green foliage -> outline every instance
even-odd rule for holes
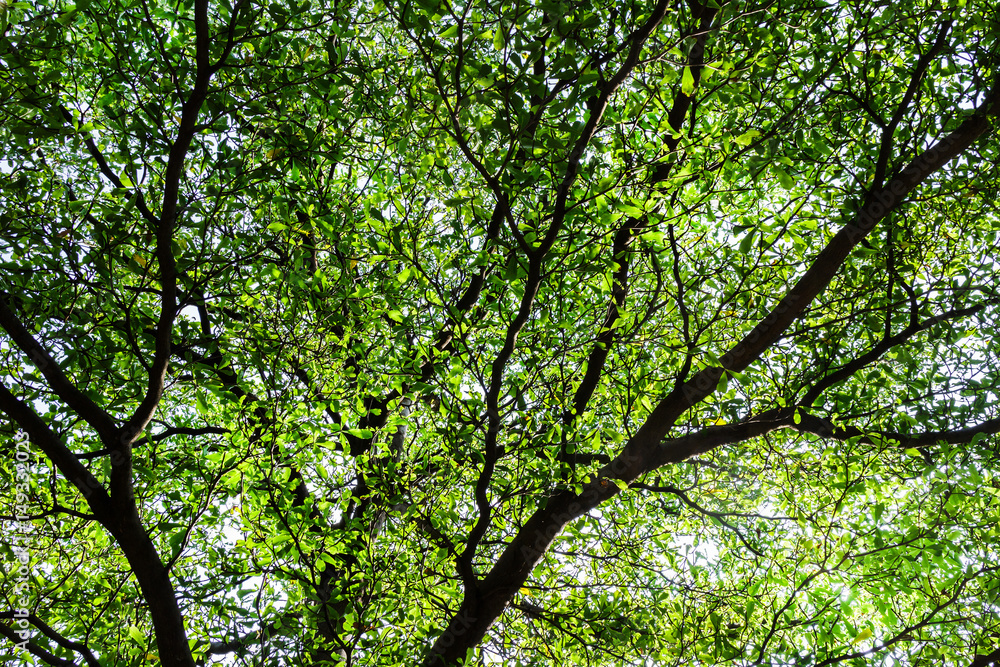
[[[982,0],[947,8],[921,0],[882,4],[779,0],[769,4],[644,2],[406,3],[103,0],[0,2],[0,360],[2,559],[0,622],[5,660],[16,660],[17,609],[29,609],[30,645],[39,664],[140,665],[456,664],[468,649],[478,662],[517,665],[966,665],[995,650],[1000,632],[1000,509],[998,281],[998,10]],[[34,462],[18,468],[13,436],[28,432]],[[851,232],[877,204],[883,212],[867,235]],[[937,162],[911,184],[909,172],[939,146]],[[31,554],[26,586],[14,566],[23,547]]]

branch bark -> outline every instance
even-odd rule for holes
[[[643,474],[667,464],[678,462],[707,450],[704,438],[681,438],[663,442],[663,438],[679,416],[714,392],[724,372],[744,370],[774,344],[832,279],[852,251],[887,214],[898,207],[910,193],[935,172],[966,149],[990,127],[990,117],[1000,110],[1000,91],[994,90],[983,105],[955,130],[921,154],[882,188],[865,193],[857,212],[846,213],[848,221],[816,257],[807,271],[760,323],[721,358],[722,365],[705,368],[662,399],[620,453],[578,494],[568,490],[555,492],[510,541],[473,596],[468,593],[424,661],[424,666],[461,664],[513,598],[554,539],[569,522],[618,494],[619,487],[612,479],[630,483]],[[720,443],[726,441],[721,432],[706,430],[717,435]]]

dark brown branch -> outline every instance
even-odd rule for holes
[[[803,405],[810,405],[827,389],[851,377],[856,373],[882,357],[887,351],[907,341],[917,334],[928,329],[939,322],[964,318],[981,311],[986,305],[981,304],[967,308],[950,310],[922,321],[913,322],[897,334],[893,336],[885,337],[869,351],[854,359],[818,381],[807,391],[800,402]]]
[[[831,239],[802,277],[763,321],[722,357],[722,366],[705,368],[661,400],[619,455],[577,494],[566,489],[551,496],[543,508],[536,511],[509,543],[475,592],[467,592],[463,602],[438,639],[424,665],[456,665],[463,661],[469,649],[479,644],[489,627],[508,605],[557,535],[567,523],[618,494],[619,488],[611,479],[633,483],[640,475],[671,462],[679,461],[707,450],[707,433],[718,433],[716,446],[727,441],[724,432],[707,429],[694,437],[676,439],[663,444],[662,439],[680,415],[714,392],[724,371],[742,371],[759,358],[782,335],[832,279],[855,246],[869,233],[876,223],[897,206],[930,175],[967,148],[990,127],[989,116],[1000,110],[1000,91],[994,89],[986,102],[955,130],[918,157],[882,189],[868,194],[861,202],[860,211],[847,215],[849,222]],[[759,423],[759,429],[774,426]],[[749,430],[754,423],[741,426]]]
[[[63,648],[79,653],[90,667],[100,667],[100,663],[94,654],[85,644],[68,639],[63,636],[32,612],[27,618],[28,622],[36,627],[47,637]],[[0,618],[8,619],[13,617],[13,613],[0,614]]]
[[[997,663],[1000,662],[1000,647],[987,654],[977,654],[969,667],[988,667]]]
[[[484,463],[476,484],[475,497],[479,516],[469,535],[465,548],[457,564],[465,585],[467,598],[476,596],[476,575],[472,569],[472,561],[477,547],[490,525],[493,510],[488,497],[488,489],[498,457],[497,438],[500,424],[499,399],[505,372],[520,331],[527,322],[542,279],[542,263],[553,245],[565,219],[568,195],[576,179],[583,152],[595,134],[613,93],[621,86],[639,62],[639,57],[643,46],[668,10],[669,4],[666,0],[660,0],[645,23],[630,36],[628,54],[611,80],[598,84],[598,95],[590,104],[588,119],[568,156],[566,172],[557,189],[555,207],[551,224],[539,246],[529,253],[528,273],[517,314],[507,330],[503,346],[492,363],[490,381],[486,396],[486,405],[488,425],[484,447]]]
[[[110,166],[103,154],[88,131],[83,134],[85,147],[98,166],[99,171],[110,181],[115,188],[131,190],[123,182]],[[157,218],[149,209],[144,196],[137,186],[134,190],[136,197],[135,205],[144,219],[154,226],[157,222]],[[69,110],[61,103],[58,108],[63,118],[75,129],[77,126],[77,122]]]
[[[35,339],[12,311],[4,298],[0,295],[0,324],[10,337],[16,346],[30,357],[58,397],[90,425],[106,444],[114,441],[117,431],[117,426],[113,418],[73,384],[55,360]]]
[[[130,494],[130,458],[127,449],[147,425],[161,399],[171,352],[171,334],[177,310],[177,274],[176,261],[173,255],[173,234],[177,216],[178,198],[186,157],[197,129],[197,118],[208,95],[209,85],[214,70],[209,62],[210,30],[207,1],[194,2],[195,46],[195,81],[187,100],[183,103],[177,137],[170,148],[164,176],[164,190],[161,214],[155,226],[156,256],[160,271],[161,297],[161,309],[155,329],[155,352],[149,373],[147,390],[140,404],[124,428],[121,446],[127,462],[114,471],[112,477],[112,497],[118,492]]]
[[[615,234],[612,250],[612,263],[619,265],[614,274],[612,300],[608,307],[608,311],[587,361],[587,370],[574,396],[572,412],[564,416],[564,423],[568,423],[583,413],[600,380],[614,337],[613,327],[620,317],[628,291],[628,248],[634,237],[647,228],[645,221],[627,218]],[[704,50],[717,10],[706,8],[700,22],[700,31],[687,60],[687,65],[691,70],[696,87],[699,82],[704,68]],[[675,134],[668,134],[665,140],[668,151],[673,152],[679,144],[679,134],[693,98],[680,91],[675,93],[673,106],[668,114],[668,123]],[[658,165],[648,179],[652,184],[668,178],[673,163]],[[680,306],[687,326],[685,307],[679,295]],[[672,226],[669,230],[672,246],[674,243]]]
[[[927,53],[920,57],[905,93],[888,125],[883,129],[882,138],[872,183],[874,188],[880,187],[885,176],[891,154],[895,131],[907,111],[928,68],[932,61],[945,47],[947,35],[952,25],[952,21],[944,21],[934,43]]]
[[[194,667],[194,662],[181,613],[169,574],[143,525],[135,504],[132,475],[132,446],[151,419],[161,399],[171,352],[171,336],[177,311],[177,268],[172,246],[178,210],[178,198],[186,157],[197,129],[197,118],[207,97],[212,71],[209,56],[211,33],[207,0],[195,0],[194,5],[195,47],[195,78],[192,90],[183,104],[177,137],[170,148],[165,172],[162,209],[155,231],[157,260],[160,271],[161,307],[155,330],[155,353],[149,372],[146,392],[136,411],[125,425],[117,442],[105,443],[112,450],[110,494],[115,507],[115,521],[108,528],[117,539],[135,574],[144,598],[148,604],[162,664],[174,667]]]
[[[101,484],[79,460],[63,443],[57,434],[26,404],[15,397],[4,384],[0,383],[0,409],[18,425],[28,435],[30,439],[53,463],[63,477],[77,487],[89,504],[96,517],[103,522],[109,521],[112,514],[110,498]]]
[[[688,56],[686,66],[690,69],[696,90],[701,79],[705,64],[704,51],[717,11],[704,5],[701,9],[701,16],[698,34]],[[667,118],[671,131],[663,140],[669,153],[676,150],[680,142],[680,133],[683,127],[684,120],[695,100],[694,96],[689,96],[678,90],[675,94],[673,104]],[[668,178],[674,163],[670,161],[655,166],[647,179],[650,184],[658,183]],[[694,129],[694,118],[691,122],[691,129]]]
[[[1000,419],[991,419],[971,427],[956,430],[927,432],[914,435],[896,432],[863,430],[852,426],[834,426],[828,421],[799,410],[800,422],[791,426],[800,432],[811,433],[823,437],[841,440],[856,438],[861,442],[868,444],[880,444],[881,441],[890,440],[905,448],[917,448],[933,446],[940,443],[957,444],[969,444],[979,435],[991,435],[1000,432]]]
[[[24,645],[28,652],[42,660],[47,664],[57,667],[77,667],[77,663],[70,660],[58,657],[44,649],[34,642],[29,640]],[[0,636],[5,637],[15,644],[19,644],[21,640],[14,630],[5,624],[0,623]]]
[[[157,636],[163,664],[173,667],[192,667],[193,663],[183,626],[183,621],[168,572],[160,559],[155,546],[142,526],[133,500],[124,508],[113,502],[106,490],[38,415],[0,383],[0,409],[18,424],[59,470],[62,476],[78,488],[90,506],[95,517],[114,538],[128,561],[150,610]],[[114,467],[118,452],[113,450],[111,462]]]
[[[613,94],[624,82],[639,63],[642,48],[669,10],[670,4],[667,0],[659,0],[651,11],[646,21],[629,36],[628,53],[618,70],[609,80],[598,84],[597,96],[588,103],[589,110],[588,119],[567,158],[566,172],[557,189],[552,222],[540,246],[535,252],[540,255],[545,255],[553,245],[565,219],[569,194],[575,181],[584,152],[597,130]]]
[[[817,256],[807,271],[769,314],[747,335],[721,357],[722,366],[706,367],[684,384],[677,387],[655,407],[646,422],[627,445],[624,453],[638,462],[651,454],[659,442],[680,415],[715,391],[719,380],[726,371],[742,371],[759,358],[788,328],[827,285],[851,252],[889,212],[899,207],[908,195],[933,173],[967,148],[991,126],[989,116],[997,112],[1000,91],[993,91],[989,99],[954,131],[922,153],[883,188],[864,197],[859,211],[849,215],[849,221],[831,240]],[[650,462],[651,467],[663,465]],[[675,460],[669,456],[663,462]]]

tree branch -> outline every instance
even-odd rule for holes
[[[67,659],[60,658],[44,649],[34,642],[28,640],[24,645],[28,652],[44,661],[47,664],[56,667],[78,667],[77,663]],[[0,634],[16,644],[20,644],[20,638],[13,629],[4,624],[0,623]]]
[[[72,383],[55,360],[38,342],[10,309],[4,297],[0,294],[0,324],[11,338],[15,345],[32,359],[56,395],[91,426],[105,444],[113,442],[117,433],[117,427],[114,419]]]
[[[30,623],[36,627],[47,637],[55,642],[63,648],[79,653],[90,667],[100,667],[100,662],[91,650],[85,644],[68,639],[63,636],[33,613],[26,618]],[[2,613],[0,618],[13,618],[13,613]]]
[[[917,334],[940,322],[964,318],[979,312],[984,308],[986,304],[979,304],[968,308],[950,310],[920,322],[913,322],[897,334],[893,336],[885,337],[869,351],[845,364],[833,372],[817,381],[806,393],[800,401],[801,405],[810,405],[827,389],[851,377],[856,373],[879,359],[890,349],[907,341]]]
[[[620,490],[612,478],[630,483],[645,473],[671,462],[679,461],[729,441],[726,431],[709,429],[693,436],[660,442],[679,416],[714,392],[724,371],[741,371],[760,357],[778,339],[832,279],[850,253],[881,219],[931,174],[970,146],[991,125],[988,116],[998,111],[998,90],[994,90],[985,103],[954,131],[919,156],[883,188],[865,195],[858,212],[848,214],[848,222],[830,241],[799,280],[765,319],[722,357],[722,367],[708,367],[674,390],[657,404],[635,435],[628,441],[619,455],[586,484],[580,494],[567,490],[552,494],[543,508],[536,511],[510,541],[474,595],[467,594],[425,660],[425,666],[460,664],[469,649],[476,646],[522,585],[551,543],[567,523],[616,495]],[[749,423],[739,427],[748,430],[773,428],[773,424]]]
[[[927,69],[933,60],[946,46],[946,39],[952,24],[950,20],[943,23],[933,44],[926,54],[922,55],[919,59],[903,97],[888,125],[883,128],[881,143],[872,182],[874,187],[881,187],[892,151],[892,147],[895,131],[909,107]]]
[[[210,31],[207,0],[197,0],[194,5],[196,79],[187,100],[183,103],[177,137],[171,146],[164,175],[164,188],[162,210],[155,229],[156,255],[160,271],[161,295],[161,309],[155,329],[155,347],[154,358],[149,371],[147,390],[140,404],[123,429],[123,442],[121,446],[127,465],[123,463],[121,472],[112,475],[112,497],[119,490],[124,493],[130,493],[130,455],[127,449],[144,429],[151,418],[162,396],[164,383],[171,352],[171,333],[177,310],[177,269],[172,247],[174,226],[176,222],[179,191],[186,157],[196,131],[197,119],[208,94],[209,84],[214,70],[209,61]]]
[[[102,523],[110,520],[112,513],[110,498],[102,485],[79,460],[74,454],[36,413],[32,408],[18,399],[0,381],[0,409],[22,429],[27,433],[30,439],[53,463],[65,479],[77,487],[89,504],[94,514]]]

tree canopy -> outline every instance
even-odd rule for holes
[[[992,2],[765,0],[298,1],[220,0],[0,0],[0,471],[3,527],[0,620],[4,660],[47,665],[768,665],[984,665],[1000,660],[1000,337],[998,321],[1000,14]]]

